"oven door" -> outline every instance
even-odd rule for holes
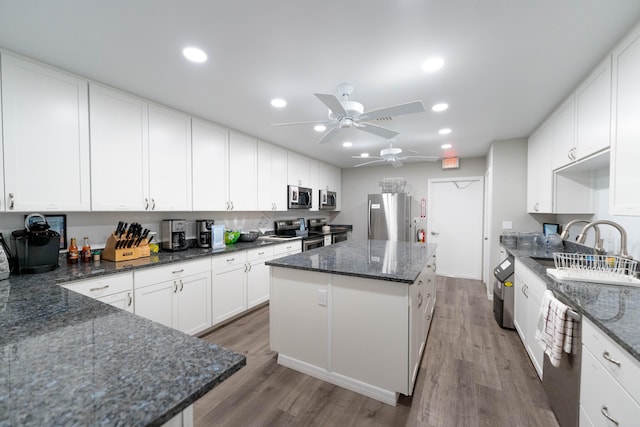
[[[324,247],[324,237],[322,236],[318,236],[320,237],[315,237],[304,239],[302,243],[303,251],[304,252],[305,252],[312,249]]]
[[[332,235],[332,243],[334,243],[334,244],[339,242],[346,241],[348,237],[348,233],[346,232],[339,232],[341,233],[336,233]]]

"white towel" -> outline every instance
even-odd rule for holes
[[[563,351],[569,353],[571,353],[573,328],[573,321],[567,317],[568,307],[556,299],[551,291],[547,290],[544,294],[540,310],[535,337],[538,341],[553,366],[559,367]]]

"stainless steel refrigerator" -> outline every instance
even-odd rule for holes
[[[383,240],[408,241],[412,241],[411,224],[411,198],[409,194],[405,193],[384,193],[380,194],[368,194],[368,239]]]

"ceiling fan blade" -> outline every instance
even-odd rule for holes
[[[313,95],[315,95],[324,105],[328,107],[328,109],[332,111],[337,118],[349,116],[346,111],[337,97],[333,95],[327,94],[317,94],[317,93]]]
[[[352,156],[352,158],[357,159],[379,159],[377,160],[383,159],[382,157],[372,156],[364,156],[366,157],[361,156],[357,155],[359,156]]]
[[[328,142],[340,131],[340,127],[335,127],[326,132],[323,136],[318,142],[318,144],[323,144]]]
[[[271,126],[286,126],[293,125],[312,124],[327,124],[331,122],[325,121],[303,121],[301,122],[277,123],[271,124],[269,125]]]
[[[390,139],[393,138],[399,134],[398,132],[385,128],[375,125],[367,123],[356,123],[356,127],[367,132],[369,132],[382,137],[386,139]]]
[[[394,168],[402,167],[403,165],[403,163],[397,158],[395,159],[391,159],[390,162]]]
[[[402,160],[409,159],[420,159],[428,161],[435,161],[439,160],[439,157],[435,156],[407,156]]]
[[[377,119],[383,117],[394,116],[417,113],[426,111],[422,101],[416,101],[408,103],[387,107],[367,112],[359,116],[359,120],[364,121],[372,120]]]
[[[375,160],[371,161],[355,165],[354,166],[354,167],[358,167],[367,165],[371,164],[386,161],[384,160]]]

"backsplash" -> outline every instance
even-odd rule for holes
[[[60,212],[52,213],[40,212],[46,215],[66,214],[67,224],[67,243],[70,237],[76,237],[80,240],[85,236],[89,237],[92,248],[103,248],[110,234],[114,231],[119,220],[129,223],[136,222],[158,234],[156,239],[161,240],[160,232],[160,224],[163,219],[179,218],[187,220],[187,239],[196,239],[196,220],[203,219],[213,219],[216,224],[224,224],[226,228],[237,230],[254,230],[260,227],[267,227],[272,230],[274,220],[305,217],[305,219],[324,217],[330,222],[335,218],[338,212],[318,211],[305,211],[271,212],[103,212],[69,213]],[[0,231],[8,243],[12,230],[24,229],[25,213],[0,213]]]

